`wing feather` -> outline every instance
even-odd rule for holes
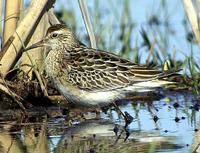
[[[135,83],[147,81],[162,78],[163,75],[165,75],[165,72],[144,66],[138,65],[111,53],[103,51],[93,49],[89,48],[82,48],[75,52],[68,54],[63,55],[63,62],[62,66],[66,67],[70,67],[70,71],[65,73],[68,73],[68,78],[70,82],[81,89],[95,91],[116,89],[126,87]]]

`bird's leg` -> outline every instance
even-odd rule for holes
[[[101,114],[101,112],[99,108],[96,108],[95,111],[96,115],[95,119],[100,119],[101,116],[100,112]]]
[[[115,102],[113,102],[114,107],[119,111],[126,121],[126,114],[125,116],[124,112],[121,111],[121,110]]]
[[[127,112],[125,112],[127,111],[123,112],[121,110],[115,102],[112,102],[114,106],[120,113],[123,117],[125,121],[125,128],[133,121],[133,117]]]
[[[147,106],[148,110],[150,113],[155,123],[159,120],[158,116],[156,114],[157,110],[158,112],[157,108],[156,108],[151,104],[153,103],[147,103]]]

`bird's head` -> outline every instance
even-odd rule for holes
[[[34,44],[33,44],[24,50],[29,50],[34,48],[46,46],[47,47],[50,49],[54,50],[55,49],[64,49],[65,47],[65,50],[69,51],[74,47],[80,44],[80,43],[76,38],[76,37],[72,31],[64,25],[62,24],[57,24],[48,28],[46,35],[42,40]]]

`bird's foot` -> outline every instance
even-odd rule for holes
[[[125,124],[125,128],[127,128],[128,125],[131,124],[134,118],[126,111],[124,113]]]
[[[127,111],[123,112],[122,111],[118,106],[118,104],[117,106],[115,102],[113,102],[114,107],[118,110],[123,117],[125,121],[125,130],[127,127],[133,120],[134,119]]]

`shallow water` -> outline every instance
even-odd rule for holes
[[[0,116],[0,152],[8,152],[12,153],[23,152],[42,152],[60,152],[75,153],[96,152],[100,153],[115,152],[131,152],[156,152],[179,153],[184,153],[191,152],[197,149],[200,142],[199,133],[199,102],[190,92],[186,92],[167,92],[163,93],[166,97],[159,100],[149,101],[144,102],[140,101],[129,101],[120,107],[123,111],[127,111],[130,115],[134,117],[134,121],[129,125],[126,131],[124,129],[124,119],[113,109],[108,109],[107,113],[101,113],[100,119],[94,119],[95,113],[90,112],[84,113],[85,119],[75,114],[73,118],[69,118],[63,110],[57,107],[45,108],[41,108],[29,110],[29,116],[22,118],[18,110],[2,110]]]

